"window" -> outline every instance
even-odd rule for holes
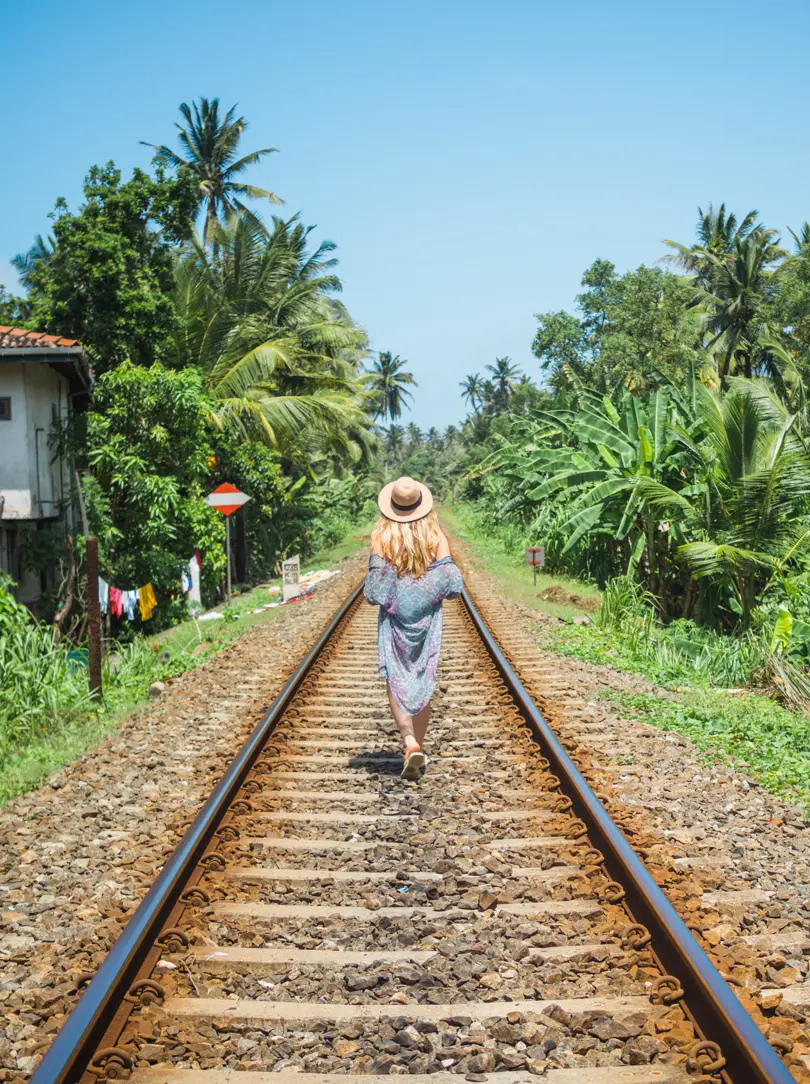
[[[0,421],[11,421],[11,397],[0,397]]]

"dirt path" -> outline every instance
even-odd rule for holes
[[[35,791],[10,803],[0,814],[0,1081],[26,1080],[79,995],[81,979],[96,970],[217,779],[303,655],[344,598],[366,571],[364,554],[343,561],[340,575],[326,582],[311,599],[288,608],[272,623],[254,627],[205,665],[174,680],[164,695],[126,719],[115,734]]]

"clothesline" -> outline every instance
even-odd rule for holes
[[[119,619],[125,615],[129,621],[134,621],[137,606],[142,622],[149,620],[158,604],[151,581],[136,589],[122,589],[110,584],[99,575],[98,582],[99,603],[102,614],[110,613]],[[202,560],[199,552],[195,550],[193,556],[183,567],[181,575],[181,589],[192,610],[201,603],[200,582],[200,571]]]
[[[135,608],[138,607],[142,622],[150,619],[156,606],[157,602],[151,582],[137,589],[123,590],[108,583],[100,576],[98,582],[99,603],[102,614],[110,613],[114,616],[120,618],[125,614],[128,620],[132,621],[135,617]]]

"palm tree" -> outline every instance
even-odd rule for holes
[[[773,265],[788,254],[779,246],[776,231],[758,228],[741,240],[735,240],[732,250],[719,256],[705,250],[704,255],[710,269],[710,287],[696,288],[695,302],[702,310],[704,323],[711,336],[706,348],[717,357],[719,378],[721,385],[728,375],[739,371],[748,379],[757,371],[763,370],[776,379],[781,379],[783,368],[792,369],[793,360],[778,339],[778,331],[769,326],[767,320],[768,286],[773,274]]]
[[[467,401],[474,411],[477,411],[482,400],[484,391],[483,382],[480,374],[476,373],[467,375],[460,385],[462,389],[462,398]]]
[[[481,403],[485,410],[493,410],[497,405],[497,398],[493,382],[490,380],[482,380]]]
[[[433,447],[441,446],[442,442],[442,438],[439,430],[435,427],[430,427],[425,438],[427,444]]]
[[[496,358],[494,365],[487,365],[486,369],[493,374],[492,382],[494,397],[497,403],[504,408],[508,405],[509,398],[513,389],[515,381],[521,376],[521,372],[511,361],[509,357]]]
[[[796,256],[801,255],[807,251],[807,246],[810,245],[810,224],[805,220],[798,234],[794,230],[790,229],[789,231],[794,239],[796,245],[795,250]]]
[[[409,449],[411,452],[418,448],[423,442],[423,435],[419,427],[415,423],[411,422],[407,428],[407,436],[409,445]]]
[[[412,398],[411,394],[406,390],[406,386],[417,386],[417,382],[411,373],[403,370],[403,366],[407,364],[406,360],[385,351],[379,353],[379,357],[368,372],[367,381],[376,403],[375,416],[384,420],[386,417],[392,421],[401,416],[404,400]]]
[[[402,426],[395,424],[391,424],[386,431],[385,442],[386,453],[390,461],[395,461],[400,458],[404,448],[405,442],[405,433]]]
[[[762,588],[769,574],[783,574],[798,555],[806,551],[810,542],[806,513],[810,487],[810,461],[804,441],[795,433],[797,419],[776,397],[758,385],[738,378],[725,395],[696,384],[694,402],[694,421],[689,430],[675,429],[692,483],[680,494],[655,493],[654,502],[692,525],[692,533],[704,539],[683,544],[679,550],[696,579],[707,579],[728,585],[737,601],[743,625],[748,625],[758,590]]]
[[[36,268],[50,259],[53,254],[55,242],[52,236],[48,236],[46,240],[38,234],[33,244],[26,253],[16,255],[12,258],[11,262],[16,271],[22,286],[28,290],[33,285],[32,274]]]
[[[663,262],[675,263],[694,276],[706,287],[711,283],[715,267],[711,257],[721,260],[732,253],[736,244],[745,240],[757,227],[758,212],[754,210],[748,212],[738,226],[735,214],[727,212],[723,202],[716,212],[711,203],[707,212],[698,207],[699,216],[697,226],[698,242],[690,247],[665,239],[665,244],[675,250],[674,254],[662,257]]]
[[[193,102],[191,107],[185,102],[179,106],[186,125],[176,123],[183,154],[179,155],[164,145],[155,145],[142,141],[143,145],[154,147],[157,159],[179,170],[190,170],[197,179],[200,205],[206,203],[205,242],[209,243],[212,238],[213,227],[220,213],[226,214],[245,209],[240,198],[264,199],[273,204],[281,204],[281,199],[270,190],[238,182],[234,179],[268,154],[276,152],[276,148],[265,148],[237,158],[238,144],[248,124],[244,117],[235,117],[235,105],[221,118],[219,112],[219,98],[209,99],[202,97],[199,102]]]
[[[362,457],[369,448],[367,403],[369,398],[358,366],[367,338],[332,294],[340,288],[330,242],[324,242],[311,253],[307,248],[310,231],[294,217],[288,221],[274,219],[272,230],[248,212],[214,225],[210,249],[198,237],[183,253],[177,262],[175,300],[179,321],[172,349],[176,364],[193,364],[201,370],[217,424],[235,426],[248,436],[290,451],[305,442],[307,455]]]

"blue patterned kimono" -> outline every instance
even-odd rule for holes
[[[380,606],[378,631],[379,645],[379,672],[381,677],[388,680],[394,699],[403,711],[411,715],[418,713],[430,700],[434,692],[442,637],[442,600],[458,597],[463,588],[461,573],[450,556],[433,562],[422,577],[416,578],[410,575],[399,576],[392,564],[379,555],[372,554],[364,587],[365,598],[370,604]]]

